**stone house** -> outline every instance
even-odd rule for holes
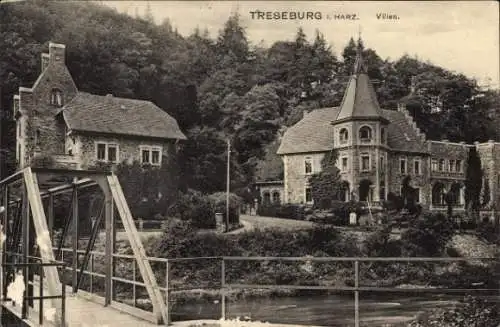
[[[321,170],[321,161],[324,155],[335,148],[338,155],[337,165],[346,187],[344,200],[356,199],[369,202],[376,207],[386,200],[389,193],[400,194],[403,180],[408,175],[411,179],[411,186],[415,188],[417,201],[424,207],[433,210],[447,210],[444,198],[445,192],[452,191],[455,209],[464,210],[465,176],[468,155],[470,147],[477,147],[485,173],[485,184],[489,182],[490,202],[486,207],[490,209],[500,210],[500,143],[493,142],[470,144],[428,140],[416,125],[410,113],[406,110],[404,101],[400,102],[397,110],[389,110],[380,108],[375,92],[367,73],[367,69],[359,50],[354,69],[339,107],[318,109],[304,114],[303,118],[284,133],[277,154],[281,156],[284,164],[284,176],[282,194],[282,203],[313,204],[312,193],[308,182],[311,175]]]
[[[36,157],[51,157],[54,165],[78,169],[88,169],[102,164],[131,163],[135,161],[160,166],[164,158],[175,153],[177,141],[186,139],[174,118],[149,101],[120,98],[111,95],[103,96],[86,93],[78,90],[65,64],[65,45],[50,42],[49,47],[49,54],[43,53],[41,63],[41,73],[32,88],[20,87],[19,94],[14,95],[14,115],[17,124],[16,133],[16,156],[19,169],[30,165]]]

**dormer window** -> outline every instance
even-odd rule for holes
[[[364,126],[360,128],[359,133],[359,137],[361,141],[366,142],[370,142],[372,138],[372,132],[371,128],[367,126]]]
[[[57,89],[53,89],[51,93],[51,97],[50,102],[51,100],[51,105],[57,106],[58,107],[62,107],[63,105],[63,99],[61,90]]]
[[[348,132],[349,131],[345,128],[342,128],[339,133],[340,143],[342,144],[347,143],[349,137]]]

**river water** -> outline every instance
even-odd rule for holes
[[[227,318],[246,317],[256,321],[264,321],[272,323],[297,324],[324,326],[340,326],[345,327],[354,326],[354,296],[332,295],[326,296],[312,296],[246,299],[227,303],[226,308]],[[421,296],[409,296],[404,294],[364,297],[360,294],[360,316],[361,326],[373,327],[378,326],[386,327],[390,326],[399,327],[412,320],[420,313],[438,308],[452,308],[464,295],[440,295],[428,294]],[[172,320],[211,319],[219,319],[221,312],[220,303],[204,303],[188,304],[173,310],[172,315]]]

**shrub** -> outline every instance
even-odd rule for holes
[[[446,244],[452,237],[454,233],[452,220],[440,213],[426,213],[416,218],[409,226],[408,230],[404,232],[401,238],[408,255],[413,256],[417,255],[430,256],[434,256],[442,254],[445,248]]]
[[[498,226],[489,221],[484,221],[479,224],[477,228],[477,232],[479,235],[481,237],[487,241],[493,243],[499,244],[500,246],[500,231]]]
[[[305,206],[301,205],[289,204],[279,205],[281,204],[273,204],[269,205],[260,205],[256,213],[261,216],[275,217],[280,218],[293,219],[300,220],[304,220],[306,215],[305,212]]]
[[[461,302],[453,308],[447,310],[439,309],[429,313],[422,315],[414,321],[409,324],[409,327],[443,327],[452,326],[457,327],[480,326],[497,326],[500,322],[500,312],[497,303],[480,299],[470,296],[466,296]]]
[[[235,194],[231,193],[229,195],[229,224],[238,224],[239,222],[240,209],[243,203],[243,199]],[[211,202],[213,207],[214,213],[226,213],[226,202],[227,194],[223,192],[217,192],[219,193],[214,193],[208,196],[209,201]]]
[[[171,209],[170,214],[179,218],[184,221],[190,221],[193,227],[202,228],[215,228],[216,223],[215,218],[215,213],[213,205],[209,197],[197,191],[190,190],[186,193],[181,195],[175,205]]]

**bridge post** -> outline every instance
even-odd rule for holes
[[[77,293],[78,289],[77,290],[78,278],[78,255],[79,257],[78,248],[78,238],[79,234],[78,230],[79,226],[78,207],[78,187],[74,184],[73,188],[72,205],[72,218],[73,222],[72,239],[72,285],[73,293]],[[76,184],[76,178],[72,181]]]
[[[225,274],[226,276],[225,267],[225,262],[224,257],[222,257],[221,262],[221,319],[224,320],[226,319],[226,306],[225,301],[226,303],[225,288]]]
[[[30,237],[29,233],[30,233],[29,229],[30,225],[29,216],[29,201],[23,201],[22,212],[22,261],[26,265],[28,262]],[[23,274],[25,287],[24,292],[23,299],[23,303],[19,303],[22,307],[22,318],[26,320],[28,313],[28,299],[27,301],[29,284],[28,274],[29,266],[25,265],[23,268]],[[27,197],[26,185],[22,185],[23,192],[23,198]]]
[[[5,234],[5,238],[2,244],[2,257],[1,264],[2,266],[0,270],[0,299],[3,301],[6,296],[6,282],[4,273],[5,263],[7,262],[6,253],[6,248],[8,243],[9,231],[9,221],[8,223],[9,217],[9,194],[8,185],[4,184],[2,187],[3,201],[3,206],[4,210],[2,218],[3,233]]]
[[[110,305],[113,297],[113,280],[112,282],[113,274],[113,258],[114,246],[113,231],[114,227],[113,210],[113,200],[111,194],[105,189],[105,276],[105,304],[106,306]]]
[[[357,259],[354,263],[356,264],[354,265],[355,271],[355,304],[354,302],[355,308],[355,327],[359,327],[360,325],[359,312],[359,289],[358,291],[359,285],[359,262]]]

